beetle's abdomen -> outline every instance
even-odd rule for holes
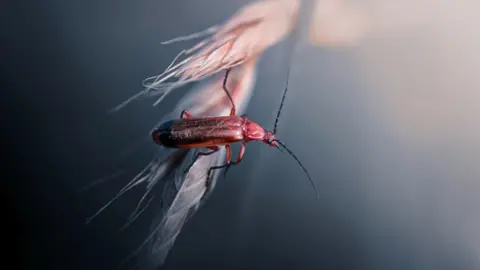
[[[164,123],[155,128],[152,132],[152,136],[156,143],[166,147],[177,148],[183,148],[206,147],[232,143],[244,140],[243,131],[243,119],[238,116],[228,116],[226,117],[215,117],[195,118],[171,120]]]

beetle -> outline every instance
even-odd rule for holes
[[[223,82],[223,89],[232,104],[231,112],[229,116],[206,117],[195,117],[185,110],[180,114],[180,119],[176,119],[165,122],[154,128],[151,133],[153,140],[158,144],[168,148],[182,148],[186,149],[201,148],[206,148],[211,150],[207,152],[198,152],[193,161],[187,168],[186,173],[200,156],[207,156],[219,151],[219,146],[225,146],[226,150],[226,164],[211,167],[207,174],[209,179],[213,170],[225,168],[225,174],[230,166],[239,164],[243,159],[246,144],[251,141],[260,141],[272,147],[275,147],[281,151],[286,150],[297,162],[306,174],[316,194],[318,200],[319,195],[316,187],[308,172],[304,166],[292,151],[281,141],[276,136],[278,122],[285,99],[288,88],[288,78],[272,132],[266,130],[257,123],[248,119],[245,115],[240,116],[236,115],[236,109],[232,98],[226,86],[228,77],[231,69],[226,69],[225,76]],[[236,161],[231,161],[231,151],[230,144],[238,142],[242,142]]]

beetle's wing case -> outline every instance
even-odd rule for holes
[[[243,119],[238,116],[230,116],[226,117],[216,117],[194,118],[178,120],[173,123],[170,129],[169,143],[181,148],[186,147],[206,147],[237,142],[243,140]]]

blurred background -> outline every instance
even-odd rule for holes
[[[242,165],[232,168],[227,178],[222,178],[209,201],[184,228],[167,260],[165,269],[195,269],[199,267],[225,269],[436,269],[480,269],[480,166],[480,113],[479,104],[480,37],[477,1],[351,0],[319,0],[304,28],[309,30],[294,58],[289,91],[278,134],[302,160],[319,187],[321,200],[317,201],[303,173],[289,157],[261,144],[249,144]],[[116,269],[118,263],[143,241],[154,213],[147,213],[126,231],[118,232],[141,195],[141,191],[128,193],[87,227],[84,222],[129,180],[124,176],[83,193],[77,191],[94,180],[122,169],[132,174],[149,161],[156,146],[148,140],[148,132],[185,92],[176,91],[159,107],[151,107],[152,100],[138,100],[116,114],[106,114],[108,110],[139,90],[143,79],[161,72],[185,44],[162,46],[160,41],[201,30],[222,22],[250,1],[192,0],[170,1],[147,0],[131,1],[52,1],[4,2],[0,7],[2,60],[2,147],[5,158],[1,187],[6,211],[1,222],[10,226],[2,232],[14,240],[2,243],[23,257],[12,261],[21,269]],[[255,93],[246,112],[250,118],[269,128],[273,123],[284,85],[289,49],[285,41],[268,50],[261,59]]]

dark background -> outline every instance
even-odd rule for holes
[[[210,200],[185,227],[167,261],[166,269],[342,269],[478,269],[480,250],[478,234],[478,198],[477,139],[464,140],[459,134],[477,134],[469,129],[478,122],[459,113],[446,113],[438,131],[427,118],[416,129],[405,123],[419,119],[417,114],[402,122],[388,108],[410,108],[411,103],[379,94],[398,89],[437,89],[476,78],[473,72],[452,79],[451,84],[438,83],[439,78],[448,78],[454,69],[433,72],[429,65],[444,64],[436,56],[459,51],[446,46],[439,52],[432,52],[431,37],[413,36],[409,41],[382,39],[359,48],[334,50],[306,47],[295,58],[291,89],[281,121],[279,135],[301,158],[319,186],[321,199],[317,202],[301,170],[288,157],[260,144],[248,145],[243,165],[230,170],[228,178],[221,180]],[[149,160],[156,146],[142,138],[161,117],[172,109],[181,91],[169,97],[164,106],[153,108],[151,100],[139,101],[111,116],[106,111],[140,89],[142,79],[161,72],[183,45],[160,46],[162,40],[204,29],[225,20],[247,1],[195,0],[169,1],[61,1],[1,3],[1,22],[2,104],[1,109],[3,154],[2,205],[6,206],[2,218],[6,261],[15,269],[112,269],[145,238],[153,213],[148,213],[124,233],[118,232],[142,191],[127,194],[87,227],[83,222],[117,192],[127,180],[128,175],[79,195],[78,190],[100,177],[124,168],[131,175]],[[255,93],[247,111],[249,117],[268,127],[273,123],[285,77],[288,50],[282,43],[268,51],[261,60]],[[479,96],[473,95],[464,100],[456,99],[447,104],[432,103],[441,112],[457,104],[467,104]],[[413,96],[436,98],[438,93],[410,91]],[[396,69],[392,55],[411,61]],[[378,49],[373,59],[384,59],[383,65],[371,60],[369,52]],[[391,72],[380,76],[375,72],[393,66]],[[416,67],[422,70],[413,78],[406,76]],[[435,132],[425,132],[421,127],[432,127]]]

